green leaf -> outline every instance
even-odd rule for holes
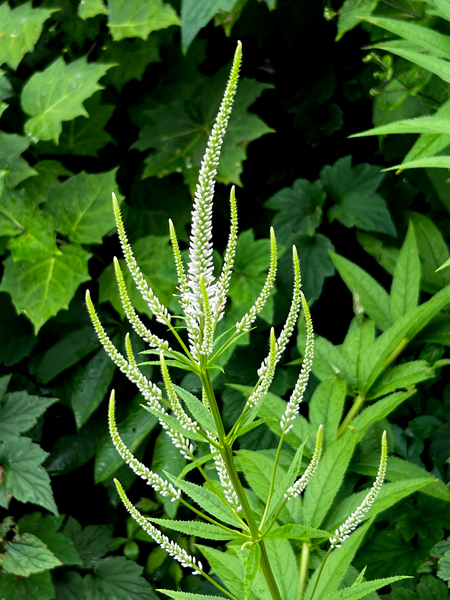
[[[59,58],[43,71],[34,73],[23,88],[21,96],[21,104],[25,113],[31,117],[24,124],[25,133],[35,142],[39,140],[53,140],[57,145],[62,129],[62,122],[71,120],[81,115],[88,118],[88,114],[82,103],[102,87],[97,82],[113,65],[107,65],[99,63],[88,63],[84,57],[69,64],[64,63],[63,58]]]
[[[364,310],[371,320],[383,331],[389,328],[393,322],[390,303],[390,297],[381,285],[376,282],[369,274],[354,263],[339,255],[330,251],[331,258],[340,275],[353,295],[358,293],[358,298]]]
[[[182,0],[181,9],[181,15],[182,27],[181,32],[182,50],[185,55],[190,45],[200,30],[220,11],[231,12],[238,0]]]
[[[438,568],[437,576],[441,579],[445,581],[450,581],[450,550],[441,557],[438,563],[439,570]]]
[[[283,538],[288,539],[305,540],[317,538],[326,538],[331,537],[332,534],[328,531],[317,529],[306,525],[296,524],[288,524],[271,529],[265,538],[272,539],[276,539]]]
[[[70,395],[70,402],[73,410],[77,426],[79,429],[88,421],[90,417],[98,408],[106,394],[112,381],[116,366],[102,347],[89,361],[85,366],[79,367],[72,385]]]
[[[20,187],[26,190],[29,195],[37,205],[39,205],[46,202],[48,197],[48,189],[54,184],[59,182],[59,177],[66,177],[72,175],[71,171],[65,168],[60,161],[49,159],[41,160],[34,164],[35,176],[30,177],[23,182]]]
[[[34,325],[36,335],[44,323],[62,309],[67,309],[70,302],[80,284],[90,279],[87,267],[87,263],[91,255],[81,247],[73,245],[66,245],[61,247],[61,255],[51,256],[32,263],[22,261],[15,263],[10,257],[4,261],[4,273],[0,289],[10,294],[14,305],[18,313],[24,313]]]
[[[404,170],[412,168],[429,168],[450,169],[450,156],[434,156],[436,157],[425,158],[421,158],[407,162],[385,169],[386,171],[395,170]]]
[[[80,0],[80,3],[78,7],[78,16],[83,20],[94,17],[99,14],[103,14],[107,15],[108,11],[102,0]]]
[[[379,135],[415,133],[426,134],[437,134],[441,133],[450,134],[450,124],[448,120],[434,115],[428,116],[396,121],[356,134],[349,136],[352,138],[362,137],[366,136]],[[405,168],[403,165],[399,168]]]
[[[21,577],[17,577],[8,573],[3,573],[0,582],[0,594],[2,599],[7,600],[53,600],[55,597],[55,588],[53,584],[51,575],[49,571],[43,571],[45,572],[33,574],[25,578]],[[58,600],[63,600],[63,598],[58,596]]]
[[[55,514],[59,514],[54,501],[48,474],[41,465],[48,455],[36,444],[29,438],[21,437],[10,440],[6,443],[0,443],[0,463],[4,466],[3,481],[0,485],[0,492],[3,487],[5,492],[21,502],[30,502],[46,508]]]
[[[111,527],[104,525],[90,525],[82,529],[79,523],[73,517],[69,517],[63,529],[64,534],[72,540],[76,550],[83,561],[83,568],[88,569],[92,568],[108,551],[112,538]]]
[[[247,482],[260,499],[265,503],[267,500],[274,464],[274,459],[262,453],[249,450],[238,450],[236,453],[238,470],[243,471]],[[280,487],[286,473],[284,468],[278,465],[275,480],[275,490]]]
[[[324,432],[324,449],[327,449],[336,439],[338,428],[343,412],[346,395],[346,382],[334,377],[323,380],[316,388],[309,404],[309,420],[312,427],[316,429],[322,424]]]
[[[203,404],[199,399],[189,392],[174,384],[174,387],[178,395],[182,398],[193,417],[197,422],[214,435],[217,435],[216,426],[211,413]]]
[[[58,531],[62,523],[63,517],[57,517],[36,512],[23,516],[18,522],[18,524],[21,534],[27,533],[35,536],[40,539],[61,563],[68,565],[82,565],[83,563],[71,539],[66,535]]]
[[[173,8],[160,0],[109,0],[108,4],[109,12],[108,27],[114,41],[118,41],[124,38],[139,37],[146,40],[151,32],[169,27],[172,25],[181,25],[181,21]]]
[[[7,442],[22,433],[27,431],[36,424],[37,420],[48,408],[58,400],[54,398],[44,398],[28,394],[25,390],[6,394],[6,395],[0,403],[0,440]]]
[[[431,157],[438,153],[450,144],[450,134],[440,133],[429,134],[423,133],[417,139],[414,144],[406,155],[403,161],[405,164],[414,160]],[[439,107],[435,114],[438,119],[450,117],[450,99],[445,102]]]
[[[409,390],[413,386],[422,381],[433,378],[435,375],[434,369],[424,360],[412,361],[394,366],[384,373],[375,386],[371,390],[368,395],[368,399],[374,399],[390,393],[402,388]]]
[[[7,246],[11,250],[14,261],[29,261],[33,262],[51,255],[55,255],[59,253],[56,243],[56,238],[52,218],[40,210],[25,190],[11,190],[5,189],[0,199],[0,235],[12,236]]]
[[[73,571],[66,571],[63,576],[59,577],[55,584],[56,596],[57,600],[85,600],[85,592],[83,578],[77,573]],[[53,594],[52,598],[54,598]]]
[[[104,82],[109,85],[113,85],[119,92],[125,84],[132,79],[141,80],[148,65],[151,63],[160,61],[159,48],[159,40],[157,34],[151,36],[145,41],[138,38],[111,43],[107,46],[100,58],[100,62],[117,64],[104,77]],[[102,110],[105,111],[105,107],[110,105],[102,105]],[[89,112],[88,101],[86,104]]]
[[[409,49],[405,49],[396,47],[390,49],[391,52],[407,60],[412,62],[422,68],[427,70],[436,75],[444,81],[450,84],[450,65],[447,61],[437,57],[421,53],[417,51]]]
[[[254,582],[259,569],[261,557],[261,550],[260,545],[257,543],[251,546],[249,554],[245,565],[244,580],[244,600],[248,600]]]
[[[34,573],[40,573],[46,570],[52,569],[62,564],[47,547],[45,543],[30,533],[24,533],[20,535],[16,535],[12,541],[6,543],[6,552],[3,559],[2,568],[7,572],[19,576],[26,577]]]
[[[276,580],[282,597],[291,600],[298,600],[300,597],[300,591],[298,583],[298,572],[297,561],[293,550],[288,540],[280,538],[275,540],[269,539],[265,541],[266,548],[272,570]]]
[[[0,312],[3,318],[2,328],[0,330],[0,362],[8,367],[17,364],[24,358],[29,355],[38,340],[33,334],[31,325],[24,316],[18,316],[12,304],[10,297],[3,292],[0,296]]]
[[[117,194],[119,205],[124,198],[118,192],[116,181],[117,167],[109,172],[98,174],[88,174],[84,171],[50,188],[45,210],[53,216],[56,230],[66,236],[73,242],[81,244],[101,244],[104,236],[114,228],[115,223],[111,200],[112,191]]]
[[[403,316],[410,310],[414,308],[418,305],[420,286],[421,270],[418,251],[413,224],[410,222],[405,240],[401,250],[397,264],[394,273],[391,291],[391,307],[392,315],[395,320]]]
[[[154,428],[158,421],[156,417],[150,414],[143,408],[129,414],[118,426],[118,431],[124,443],[132,453],[136,451],[139,446]],[[124,462],[114,445],[108,433],[102,440],[97,450],[94,475],[96,484],[112,476],[124,463]]]
[[[118,600],[129,600],[130,596],[138,600],[157,600],[150,585],[142,575],[143,568],[132,561],[120,556],[114,556],[101,559],[94,564],[94,575],[88,574],[84,579],[86,600],[101,600],[108,597],[113,597]]]
[[[335,39],[338,41],[342,38],[344,34],[361,24],[361,18],[370,16],[377,6],[379,0],[345,0],[340,9],[338,15],[338,32]]]
[[[11,69],[15,71],[25,54],[33,50],[41,34],[44,22],[50,17],[52,13],[61,9],[57,8],[32,8],[32,2],[27,2],[12,10],[8,3],[4,2],[0,7],[0,21],[2,24],[2,36],[0,39],[0,67],[3,63],[7,63]]]
[[[363,439],[370,427],[375,423],[386,417],[402,403],[414,394],[415,390],[411,391],[405,392],[397,392],[389,395],[366,408],[352,421],[351,426],[358,430],[359,442]]]
[[[296,179],[291,188],[283,188],[266,201],[263,205],[278,213],[272,221],[278,243],[290,248],[294,242],[295,235],[299,233],[313,234],[322,221],[322,208],[325,198],[325,193],[319,180],[313,183],[303,179]]]
[[[325,166],[320,173],[321,182],[326,192],[336,204],[327,212],[330,222],[336,219],[347,227],[357,227],[364,230],[378,232],[396,236],[396,231],[384,199],[376,191],[384,177],[377,166],[366,164],[351,167],[352,157],[348,156],[338,160],[333,166]]]
[[[359,388],[361,377],[361,364],[366,353],[371,347],[375,340],[375,322],[363,318],[363,315],[357,315],[352,321],[341,348],[342,354],[353,364],[356,374],[356,384]]]
[[[400,251],[398,248],[384,245],[379,239],[363,232],[357,231],[356,236],[358,241],[366,252],[373,256],[377,261],[389,274],[393,275]]]
[[[242,539],[240,536],[231,534],[233,532],[228,532],[218,526],[200,521],[181,521],[169,519],[163,519],[146,517],[149,521],[156,524],[171,530],[188,535],[211,540],[229,540],[234,538],[238,539]],[[237,535],[239,532],[235,531]]]
[[[344,355],[340,347],[336,346],[321,336],[315,334],[314,351],[314,356],[312,370],[315,376],[322,381],[337,376],[345,380],[350,384],[356,383],[356,370]],[[304,354],[306,342],[306,336],[305,329],[302,322],[302,328],[299,327],[299,334],[297,340],[297,346],[301,353]]]
[[[152,457],[151,470],[164,477],[166,470],[174,476],[178,477],[186,463],[186,459],[181,454],[179,448],[175,447],[170,437],[162,430],[157,438]],[[179,501],[177,500],[173,502],[171,498],[166,496],[162,496],[158,494],[162,502],[166,512],[170,518],[174,518],[177,512]]]
[[[162,593],[175,600],[223,600],[223,596],[215,596],[186,592],[176,591],[168,589],[158,589],[157,591]]]
[[[25,137],[14,134],[10,134],[0,131],[0,170],[8,171],[3,182],[7,188],[13,188],[26,179],[37,174],[36,170],[30,167],[26,160],[19,156],[28,149],[30,142]],[[7,5],[5,3],[0,6],[2,8]]]
[[[386,578],[356,583],[350,587],[339,590],[326,597],[327,600],[357,600],[370,594],[383,587],[406,578],[408,576],[395,576]],[[401,587],[396,589],[402,589]]]
[[[353,453],[358,437],[356,430],[348,429],[340,438],[325,451],[320,461],[316,471],[311,481],[308,485],[305,492],[303,505],[304,523],[315,527],[319,527],[331,506],[334,498],[340,487]]]
[[[441,272],[436,270],[449,258],[449,252],[446,243],[442,234],[436,225],[427,217],[418,213],[414,212],[409,215],[413,224],[420,260],[421,260],[423,277],[422,288],[429,293],[435,293],[446,285],[450,283],[450,272]]]

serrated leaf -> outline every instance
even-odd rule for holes
[[[287,539],[279,539],[275,540],[267,539],[265,543],[269,561],[280,591],[281,597],[296,600],[300,599],[300,591],[298,583],[298,572],[297,561],[292,547]]]
[[[186,459],[181,454],[179,448],[175,447],[170,437],[162,430],[157,438],[153,452],[151,467],[152,470],[164,478],[167,470],[174,476],[178,477],[186,463]],[[178,500],[172,502],[172,498],[165,496],[158,495],[162,502],[166,512],[170,518],[175,518],[179,504]]]
[[[368,399],[375,399],[395,391],[399,389],[403,388],[408,390],[416,384],[422,381],[433,378],[435,375],[434,369],[424,360],[412,361],[395,366],[385,372],[376,384],[370,391],[368,395]]]
[[[409,133],[430,134],[437,134],[441,133],[450,134],[450,124],[448,120],[439,116],[428,116],[396,121],[359,133],[351,135],[352,138],[376,135],[401,134]]]
[[[56,243],[56,237],[52,217],[42,212],[25,190],[13,190],[5,189],[0,198],[0,235],[12,236],[7,245],[12,253],[14,261],[35,261],[59,253]]]
[[[356,373],[356,384],[359,388],[361,377],[361,366],[367,351],[371,348],[375,340],[375,323],[363,317],[362,315],[357,315],[352,321],[341,348],[342,353],[354,366]]]
[[[287,524],[282,526],[271,529],[265,537],[271,539],[276,539],[283,538],[288,539],[305,540],[317,538],[326,538],[332,535],[330,532],[314,528],[306,525],[296,524]]]
[[[261,548],[259,544],[253,544],[250,549],[245,566],[244,579],[244,600],[248,600],[252,587],[259,569],[261,557]]]
[[[86,600],[102,600],[108,597],[113,597],[118,600],[129,600],[130,595],[134,598],[141,600],[157,600],[150,585],[142,575],[143,568],[132,561],[120,556],[115,556],[101,559],[94,564],[94,575],[88,574],[84,579],[85,594]]]
[[[59,578],[55,583],[56,596],[57,600],[86,600],[85,597],[84,583],[81,575],[73,571],[66,571],[63,576]]]
[[[95,16],[101,14],[107,15],[108,11],[102,0],[80,0],[80,3],[78,7],[78,16],[84,20]]]
[[[198,521],[181,521],[169,519],[163,519],[147,517],[149,521],[165,528],[185,534],[211,540],[229,540],[235,538],[242,539],[237,530],[235,535],[215,525]]]
[[[370,594],[383,587],[406,578],[408,576],[395,576],[386,578],[362,582],[360,582],[349,587],[337,591],[330,595],[326,596],[326,600],[357,600]]]
[[[450,169],[450,156],[433,156],[435,157],[424,158],[420,158],[387,168],[386,171],[395,170],[404,170],[414,168],[429,168]]]
[[[157,591],[163,593],[169,597],[175,600],[223,600],[223,596],[215,596],[185,592],[177,591],[166,589],[158,589]]]
[[[323,424],[324,436],[324,449],[326,449],[332,444],[336,437],[344,407],[347,386],[345,381],[333,377],[322,381],[315,390],[309,405],[309,420],[313,428],[317,428]]]
[[[45,571],[42,573],[33,574],[27,577],[17,577],[8,573],[3,573],[0,582],[0,593],[2,600],[53,600],[55,597],[55,588],[53,584],[50,571]],[[60,600],[65,600],[63,597],[57,599]],[[72,598],[69,600],[76,600]]]
[[[137,38],[111,43],[107,46],[104,52],[100,57],[100,61],[106,63],[116,63],[116,66],[107,73],[104,77],[104,83],[113,85],[119,92],[125,84],[132,79],[141,80],[148,65],[151,63],[160,61],[159,48],[159,40],[157,35],[152,35],[145,41],[141,39]]]
[[[58,400],[54,398],[44,398],[28,394],[25,390],[16,392],[8,393],[0,403],[0,440],[6,442],[24,432],[28,431],[36,422],[39,417],[46,411],[48,407],[55,403]]]
[[[415,390],[407,392],[397,392],[389,395],[366,408],[353,420],[351,424],[358,432],[359,440],[362,440],[371,426],[375,423],[386,417],[402,403],[414,394]]]
[[[0,170],[8,171],[4,179],[4,183],[7,188],[13,188],[26,179],[37,174],[36,170],[29,166],[26,160],[19,156],[28,149],[30,142],[25,137],[14,134],[10,134],[0,131]],[[7,5],[3,3],[2,7]]]
[[[336,37],[336,41],[340,40],[346,32],[361,24],[361,18],[370,16],[377,6],[379,0],[345,0],[339,11],[338,22],[338,32]]]
[[[80,524],[72,517],[69,517],[63,529],[63,533],[71,539],[74,545],[76,550],[83,561],[83,567],[87,569],[92,568],[108,551],[112,538],[112,534],[111,527],[104,525],[90,525],[82,529]]]
[[[7,442],[0,443],[0,460],[4,467],[3,480],[0,486],[11,496],[22,502],[30,502],[46,508],[57,515],[58,511],[53,496],[50,484],[50,479],[46,471],[41,465],[48,455],[36,444],[29,438],[21,437],[12,439]]]
[[[169,27],[172,25],[181,25],[181,22],[173,7],[159,0],[109,0],[108,4],[109,12],[108,27],[114,41],[118,41],[124,38],[139,37],[146,40],[151,32]]]
[[[343,257],[331,251],[330,254],[331,258],[340,275],[353,295],[358,294],[359,301],[370,319],[383,331],[389,328],[393,322],[390,303],[390,297],[381,285],[369,274],[354,263]]]
[[[420,259],[422,268],[423,278],[422,286],[424,290],[431,293],[435,293],[446,285],[450,283],[450,272],[435,271],[448,259],[449,253],[447,245],[441,232],[435,224],[428,218],[420,213],[413,212],[409,215],[413,225]]]
[[[315,376],[322,381],[334,377],[339,377],[351,384],[356,384],[356,367],[350,363],[344,355],[341,348],[333,344],[326,339],[318,335],[315,335],[314,346],[314,356],[312,370]],[[302,321],[297,339],[297,346],[301,353],[304,354],[306,342],[306,330]],[[301,364],[299,360],[297,364]]]
[[[6,543],[6,551],[3,560],[2,568],[7,572],[12,574],[26,577],[34,573],[38,573],[50,570],[62,564],[47,547],[45,543],[30,533],[23,533],[25,534],[16,535],[12,541]]]
[[[87,267],[87,263],[91,255],[81,247],[69,244],[61,247],[61,255],[47,257],[33,263],[22,261],[15,263],[10,257],[3,262],[5,269],[0,289],[10,294],[14,305],[18,313],[24,313],[33,324],[36,335],[47,320],[56,314],[62,309],[67,309],[70,302],[80,284],[90,279]]]
[[[400,253],[398,261],[395,268],[391,290],[391,309],[392,315],[395,320],[403,316],[410,310],[414,308],[418,305],[420,286],[421,270],[418,251],[413,224],[410,222],[405,240]]]
[[[443,133],[428,134],[424,133],[419,136],[405,157],[403,161],[405,163],[418,159],[431,157],[437,154],[450,144],[450,135]],[[450,99],[445,102],[439,107],[435,114],[436,117],[441,118],[448,118],[450,115]]]
[[[238,0],[182,0],[181,7],[181,16],[182,26],[181,31],[182,49],[185,55],[190,45],[200,30],[220,11],[231,12]]]
[[[174,384],[174,387],[178,395],[182,398],[193,417],[197,422],[214,435],[217,435],[216,426],[211,413],[203,404],[199,399],[189,392]]]
[[[57,145],[62,129],[62,122],[70,120],[82,115],[88,118],[88,114],[82,103],[102,87],[97,82],[113,65],[109,65],[98,63],[87,63],[86,58],[83,57],[67,65],[61,57],[57,59],[43,71],[34,73],[23,88],[21,96],[21,104],[25,113],[31,117],[24,124],[25,133],[35,142],[39,140],[53,140]]]
[[[437,576],[441,579],[445,581],[450,581],[450,551],[448,551],[439,559]]]
[[[13,9],[9,6],[8,2],[3,2],[0,8],[0,21],[2,24],[2,37],[0,37],[0,67],[3,63],[7,63],[11,69],[15,71],[25,54],[33,50],[42,32],[43,24],[55,11],[60,10],[59,8],[33,8],[31,0]]]
[[[448,61],[410,49],[397,48],[391,48],[391,52],[403,58],[436,75],[444,81],[450,84],[450,65]]]
[[[320,173],[320,178],[325,191],[336,204],[327,212],[330,222],[336,219],[347,227],[356,227],[368,231],[375,231],[396,236],[396,230],[391,218],[385,201],[376,191],[384,176],[378,167],[366,164],[351,167],[352,157],[348,156],[338,160],[333,166],[325,166]]]

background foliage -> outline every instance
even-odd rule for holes
[[[382,332],[401,316],[396,269],[402,247],[412,254],[409,276],[417,283],[416,296],[401,301],[423,303],[450,283],[450,270],[434,271],[449,258],[450,204],[446,170],[425,168],[396,175],[379,170],[402,162],[416,140],[410,135],[349,140],[348,135],[403,119],[446,111],[450,84],[427,65],[411,62],[391,40],[408,39],[402,30],[380,29],[384,17],[449,34],[444,0],[347,1],[330,6],[291,0],[187,0],[167,2],[160,0],[52,0],[25,2],[9,0],[0,4],[0,247],[2,266],[0,290],[0,505],[5,516],[0,528],[1,598],[38,600],[100,598],[114,591],[117,598],[153,598],[155,587],[179,587],[185,591],[210,592],[208,584],[187,575],[123,513],[111,484],[114,475],[140,499],[139,510],[155,517],[175,516],[178,506],[153,494],[124,467],[107,434],[105,397],[112,386],[117,389],[119,429],[126,445],[157,472],[180,473],[185,465],[181,458],[99,345],[82,301],[88,286],[100,303],[101,317],[118,347],[128,330],[114,282],[112,257],[121,253],[113,228],[111,190],[119,196],[135,255],[156,292],[176,313],[175,279],[166,221],[172,217],[182,242],[186,242],[193,187],[237,39],[243,40],[245,66],[224,146],[216,198],[215,237],[218,250],[225,248],[228,187],[237,183],[241,231],[229,309],[230,320],[236,321],[260,290],[268,264],[268,229],[272,223],[283,250],[296,243],[302,265],[303,291],[310,302],[320,350],[307,396],[331,373],[351,387],[351,376],[339,367],[358,322],[358,296],[369,318]],[[386,589],[395,600],[447,598],[450,578],[450,493],[447,487],[450,452],[450,386],[445,380],[444,360],[450,341],[450,313],[441,311],[409,345],[399,362],[422,361],[411,384],[418,388],[393,414],[370,428],[359,444],[333,509],[346,506],[376,470],[378,439],[386,427],[392,452],[390,481],[424,476],[423,468],[442,482],[398,504],[376,517],[353,564],[373,578],[408,573],[415,577]],[[288,250],[280,258],[277,291],[265,308],[257,331],[246,337],[227,363],[227,378],[217,377],[226,422],[232,424],[242,405],[242,393],[223,384],[253,385],[268,325],[279,325],[286,312],[292,284]],[[269,426],[239,438],[242,466],[248,480],[253,476],[244,451],[270,451],[276,439]],[[294,385],[298,366],[285,364],[271,391],[281,397]],[[351,300],[357,277],[347,258],[371,275],[369,287]],[[449,134],[432,134],[433,153],[446,156]],[[195,554],[194,537],[172,533],[179,543]],[[284,362],[297,361],[302,351],[302,327],[296,346]],[[195,392],[196,380],[180,373],[177,380]],[[131,292],[136,308],[152,317],[135,291]],[[361,46],[378,45],[368,61]],[[303,415],[319,418],[305,403]],[[131,333],[134,347],[139,350],[139,340]]]

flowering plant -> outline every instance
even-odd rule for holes
[[[270,232],[271,252],[270,265],[265,283],[255,303],[232,329],[215,338],[216,327],[224,314],[237,243],[237,212],[234,186],[230,194],[231,226],[222,269],[218,277],[214,277],[212,237],[212,213],[215,179],[222,145],[237,88],[243,50],[239,42],[226,89],[204,156],[194,200],[187,272],[184,266],[173,223],[168,221],[178,279],[178,286],[187,340],[173,324],[174,318],[155,295],[139,268],[128,241],[118,203],[113,194],[113,206],[119,237],[128,268],[139,290],[158,322],[166,326],[176,339],[182,351],[176,350],[149,330],[132,307],[118,260],[114,261],[118,286],[125,313],[135,331],[151,347],[146,352],[157,356],[166,393],[141,373],[128,336],[125,357],[116,349],[100,322],[88,292],[86,296],[87,307],[97,334],[104,348],[123,373],[136,385],[147,403],[146,408],[155,415],[175,446],[199,471],[206,481],[203,487],[167,473],[167,479],[154,473],[133,456],[120,437],[115,420],[115,399],[112,391],[109,407],[109,426],[112,439],[123,460],[156,491],[182,503],[205,521],[165,521],[144,517],[131,503],[119,482],[115,480],[117,490],[127,510],[149,535],[184,567],[203,576],[232,600],[312,598],[319,593],[321,597],[357,599],[399,577],[364,583],[362,572],[350,587],[337,591],[369,524],[376,514],[375,500],[383,488],[387,459],[386,433],[382,435],[380,467],[373,485],[347,518],[334,515],[335,533],[319,528],[340,485],[357,440],[356,429],[348,428],[330,440],[320,423],[315,429],[316,444],[297,443],[286,470],[280,460],[298,435],[299,409],[313,363],[314,339],[311,315],[301,288],[301,273],[296,248],[292,249],[294,280],[291,307],[281,332],[277,335],[271,330],[267,356],[259,367],[257,384],[248,391],[246,404],[232,428],[226,433],[210,374],[211,370],[220,368],[216,360],[251,328],[266,302],[274,285],[277,265],[277,248],[274,230]],[[294,331],[301,308],[306,322],[306,346],[301,370],[289,400],[279,415],[276,426],[280,438],[265,485],[260,486],[246,473],[254,492],[243,486],[238,474],[239,464],[232,448],[239,436],[266,422],[260,415],[279,362]],[[201,547],[222,583],[211,576],[200,561],[159,530],[154,523],[174,531],[229,543],[222,563],[217,563],[212,548]],[[192,372],[200,378],[202,389],[201,399],[173,383],[168,368],[175,367]],[[292,589],[293,550],[288,540],[301,542],[300,567]],[[168,596],[188,600],[206,597],[180,591],[161,590]],[[208,445],[212,453],[205,458],[196,459],[195,443]],[[212,480],[203,467],[207,459],[213,463],[219,481]],[[312,549],[320,561],[308,579]],[[299,497],[310,481],[312,490],[302,503]],[[400,495],[391,490],[390,499],[382,504],[382,509]],[[319,546],[328,539],[331,545],[325,555]],[[286,565],[280,565],[280,550],[286,552]],[[369,516],[371,520],[353,534],[358,525]],[[348,552],[340,547],[350,537]],[[303,454],[309,455],[310,461],[303,465]],[[325,438],[326,444],[324,459],[320,462]],[[322,507],[321,518],[315,508],[319,503]],[[329,559],[335,553],[341,553],[337,560]]]

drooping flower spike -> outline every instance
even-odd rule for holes
[[[313,476],[319,464],[322,452],[322,440],[323,426],[320,425],[317,433],[315,450],[312,458],[307,468],[304,473],[286,492],[283,496],[288,500],[298,496],[303,492]]]

